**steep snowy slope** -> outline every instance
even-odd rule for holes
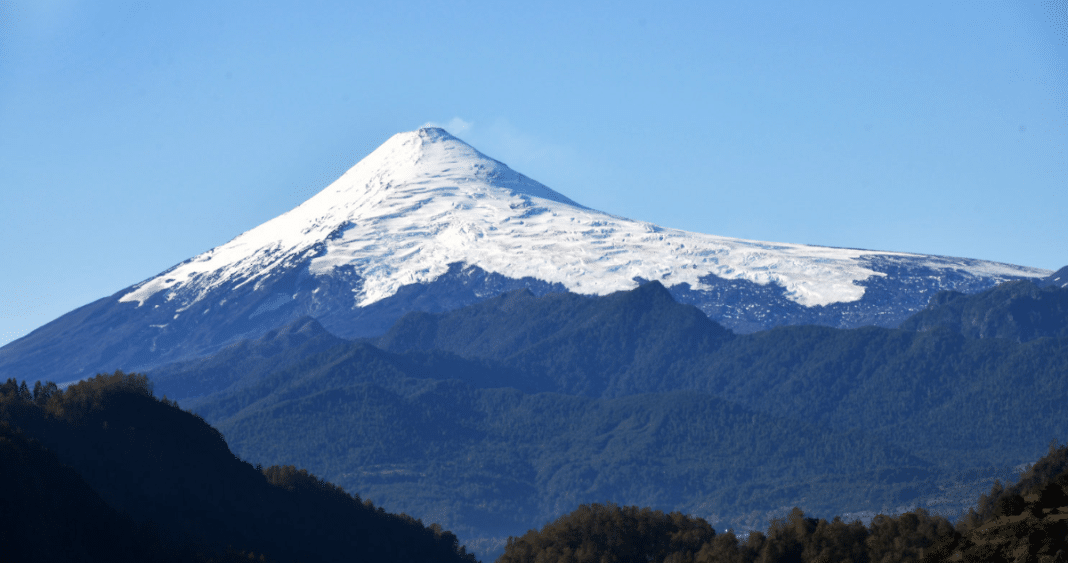
[[[491,159],[441,129],[429,128],[396,135],[332,184],[300,206],[137,287],[119,301],[143,303],[147,297],[163,291],[190,304],[228,283],[253,283],[272,274],[294,256],[307,257],[312,275],[329,275],[339,266],[354,265],[363,281],[355,296],[354,306],[363,307],[395,294],[402,285],[431,282],[446,272],[450,263],[470,264],[512,278],[530,277],[565,286],[569,291],[601,295],[638,286],[637,279],[660,279],[669,285],[688,284],[695,290],[709,289],[700,279],[710,273],[722,279],[779,284],[789,299],[805,306],[857,301],[864,295],[864,287],[855,283],[881,274],[857,258],[877,256],[910,257],[915,255],[742,240],[669,229],[588,209]],[[1017,277],[1022,269],[998,264],[984,264],[972,270],[986,276]],[[928,266],[938,269],[952,268],[957,264],[928,259]],[[1034,270],[1022,274],[1040,276],[1048,272]]]
[[[732,330],[747,332],[783,324],[814,323],[846,327],[872,324],[895,326],[941,289],[975,292],[1005,280],[1048,276],[1048,271],[974,260],[744,240],[670,229],[589,209],[487,157],[442,129],[427,128],[395,135],[331,185],[295,209],[144,282],[75,311],[0,349],[0,374],[44,370],[80,377],[102,369],[133,369],[211,352],[237,339],[255,337],[304,315],[314,316],[330,331],[345,337],[378,335],[408,310],[443,311],[523,286],[539,294],[556,290],[598,295],[633,288],[645,280],[661,280],[679,301],[695,305]]]

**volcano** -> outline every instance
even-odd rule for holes
[[[971,259],[757,241],[681,231],[604,213],[585,206],[507,167],[439,128],[424,128],[395,135],[316,195],[294,209],[158,275],[68,313],[0,349],[0,377],[68,381],[115,369],[136,370],[209,354],[235,342],[257,337],[307,315],[315,318],[330,332],[346,338],[380,335],[408,311],[446,311],[524,287],[538,295],[553,291],[598,295],[632,289],[645,281],[659,280],[677,301],[697,306],[712,319],[736,332],[752,332],[786,324],[817,324],[845,328],[869,325],[892,327],[926,306],[931,296],[941,290],[975,293],[1007,280],[1046,277],[1050,271]]]

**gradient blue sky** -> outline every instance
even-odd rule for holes
[[[1052,269],[1068,264],[1068,0],[1046,0],[870,3],[854,2],[465,2],[119,2],[0,0],[0,345],[72,309],[115,292],[221,243],[303,202],[393,134],[436,122],[496,159],[590,207],[675,228],[744,238],[972,257]]]

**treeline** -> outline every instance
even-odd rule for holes
[[[575,563],[610,561],[621,563],[711,563],[802,562],[855,563],[920,561],[925,551],[942,539],[955,533],[953,526],[945,519],[920,510],[894,517],[878,516],[868,528],[859,522],[845,523],[839,517],[829,521],[807,517],[796,507],[787,518],[775,520],[766,533],[752,531],[743,542],[731,531],[718,535],[705,520],[675,512],[668,514],[646,508],[620,507],[610,503],[586,505],[536,531],[531,531],[519,538],[511,538],[498,563],[527,563],[537,561],[567,561]]]
[[[878,515],[868,524],[811,518],[796,507],[786,518],[774,520],[766,532],[752,532],[741,542],[732,530],[719,535],[704,519],[673,512],[669,514],[647,508],[611,504],[587,504],[537,530],[531,530],[521,537],[509,539],[504,553],[496,563],[532,563],[546,561],[577,563],[794,563],[894,563],[917,562],[1006,563],[1011,562],[1068,563],[1068,447],[1052,444],[1049,453],[1008,489],[999,483],[979,499],[978,506],[954,525],[945,518],[920,509],[895,516]]]
[[[10,379],[0,386],[0,473],[3,503],[0,548],[5,560],[62,561],[413,561],[475,562],[453,534],[404,515],[393,514],[293,466],[254,467],[234,457],[217,431],[167,399],[157,400],[145,375],[118,373],[93,377],[62,390],[52,383],[29,385]]]

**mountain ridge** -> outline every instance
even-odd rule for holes
[[[851,511],[852,517],[872,517],[877,511],[924,505],[950,515],[960,510],[959,496],[973,494],[980,477],[949,477],[968,470],[991,480],[1021,462],[1048,438],[1068,432],[1058,409],[1066,394],[1068,337],[1044,336],[1025,343],[1003,338],[979,340],[941,326],[932,330],[787,326],[748,335],[734,335],[692,307],[674,302],[661,282],[649,282],[634,290],[598,297],[517,290],[456,310],[438,313],[411,312],[381,338],[348,343],[313,355],[272,358],[277,369],[251,385],[193,399],[171,394],[221,429],[237,453],[263,463],[296,462],[348,488],[356,488],[398,510],[421,514],[448,511],[450,528],[466,534],[515,534],[516,528],[497,530],[505,517],[520,527],[534,524],[519,515],[553,516],[544,510],[568,509],[560,491],[587,491],[574,502],[599,501],[611,490],[617,501],[713,513],[735,525],[757,526],[776,506],[796,504],[808,511]],[[727,448],[754,448],[779,470],[795,475],[791,486],[752,467],[744,471],[715,455],[690,468],[685,448],[673,449],[679,431],[702,423],[700,434],[727,433],[713,450],[724,456]],[[864,467],[865,473],[820,473],[815,457],[845,440],[884,452],[877,467]],[[643,481],[668,478],[640,469],[620,469],[622,460],[666,471],[672,484],[653,491]],[[203,379],[206,372],[189,372],[158,383],[157,390],[172,394],[175,378]],[[1004,291],[999,287],[973,297],[979,304],[996,304]],[[443,460],[444,453],[465,452],[455,464]],[[499,493],[518,489],[525,501]],[[691,491],[684,504],[676,488]],[[1068,295],[1068,289],[1050,288],[1042,290]],[[961,412],[968,412],[967,424],[958,424]],[[530,451],[552,451],[541,458]],[[706,479],[712,466],[717,479]]]
[[[1063,291],[1064,287],[1041,280],[1037,283],[1021,280],[1002,284],[988,291],[973,295],[967,295],[957,292],[941,292],[935,295],[927,309],[916,314],[902,324],[901,329],[923,331],[943,328],[960,333],[970,338],[1005,338],[1027,343],[1038,338],[1068,336],[1068,293]]]

